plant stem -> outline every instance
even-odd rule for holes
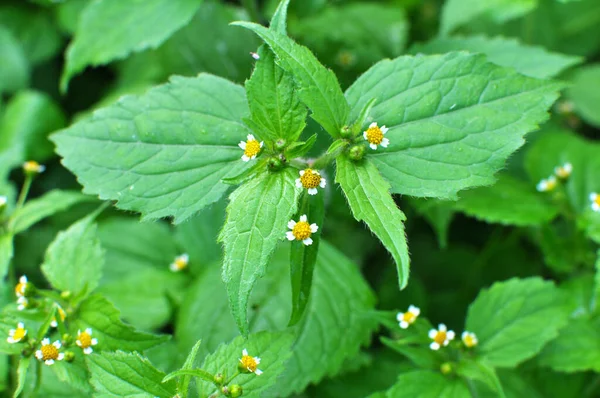
[[[30,189],[33,179],[33,175],[30,173],[26,173],[24,182],[17,201],[16,208],[17,210],[21,208],[24,204]]]

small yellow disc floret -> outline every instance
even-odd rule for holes
[[[319,185],[321,181],[321,176],[313,171],[312,169],[306,169],[304,173],[300,178],[303,187],[307,189],[313,188],[317,188]]]
[[[41,349],[42,357],[41,359],[44,361],[49,360],[57,360],[59,356],[59,352],[57,348],[53,345],[52,344],[48,344],[46,345],[42,345]]]
[[[91,346],[92,344],[92,339],[91,335],[84,331],[84,332],[79,333],[78,338],[80,344],[79,344],[81,348],[87,348]]]
[[[381,129],[377,125],[369,127],[366,131],[366,138],[369,143],[377,145],[381,144],[383,140],[384,136],[384,135]]]
[[[256,371],[258,364],[254,358],[248,355],[244,355],[240,360],[242,366],[249,371],[253,373]]]
[[[246,147],[244,151],[244,153],[247,157],[251,158],[259,153],[261,148],[260,143],[256,140],[250,140],[246,142]]]
[[[303,240],[309,238],[311,235],[311,229],[309,223],[305,221],[298,221],[294,227],[293,226],[292,232],[296,240]]]

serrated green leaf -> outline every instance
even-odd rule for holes
[[[261,37],[276,55],[278,60],[278,65],[293,75],[300,89],[300,98],[312,112],[311,117],[315,120],[331,135],[335,138],[339,138],[341,128],[347,123],[348,119],[349,106],[344,97],[336,77],[332,71],[325,68],[307,48],[297,44],[293,40],[282,34],[253,23],[241,22],[234,23],[251,30]]]
[[[23,147],[23,157],[21,161],[33,159],[40,161],[46,160],[54,154],[54,146],[47,138],[48,134],[65,126],[65,116],[57,103],[44,93],[33,91],[22,91],[15,95],[7,105],[1,120],[0,129],[4,132],[0,138],[0,148],[13,148],[17,143]]]
[[[582,318],[578,319],[571,319],[567,325],[560,330],[558,337],[545,346],[539,357],[539,365],[546,366],[560,372],[571,372],[589,371],[600,372],[600,341],[597,336],[600,336],[600,319],[593,319]]]
[[[21,357],[18,362],[17,371],[16,370],[17,378],[17,384],[14,390],[13,398],[17,398],[21,393],[25,385],[26,378],[28,369],[31,362],[32,357]]]
[[[2,54],[2,61],[0,64],[0,93],[7,92],[12,92],[27,86],[29,82],[29,65],[23,50],[12,34],[4,27],[0,27],[0,54]]]
[[[85,355],[82,350],[79,349],[74,352],[74,359],[72,362],[62,361],[58,361],[52,366],[52,370],[56,377],[64,383],[60,384],[67,384],[76,390],[92,396],[92,387],[90,384],[90,374],[86,365],[85,364]]]
[[[244,396],[253,397],[259,397],[271,386],[275,383],[279,376],[284,370],[285,363],[292,353],[291,348],[294,337],[292,333],[280,332],[273,333],[267,332],[261,332],[249,335],[247,339],[239,336],[227,345],[222,345],[212,354],[206,358],[201,368],[211,374],[222,373],[226,375],[232,375],[236,372],[239,360],[242,356],[242,350],[246,349],[249,355],[260,357],[260,363],[258,367],[263,373],[259,376],[252,374],[242,374],[235,379],[235,383],[242,387]],[[208,396],[215,391],[215,386],[198,380],[198,387],[201,396]]]
[[[456,209],[485,222],[519,226],[541,225],[550,221],[559,213],[559,207],[548,199],[545,195],[535,190],[535,183],[530,183],[517,179],[506,173],[497,175],[498,179],[494,185],[465,191],[460,194],[460,198],[455,204]]]
[[[195,360],[199,349],[201,345],[201,340],[199,340],[194,346],[190,352],[184,364],[180,370],[185,371],[193,370]],[[191,375],[185,375],[179,379],[177,383],[177,388],[178,392],[182,398],[187,398],[188,390],[191,379]]]
[[[287,13],[290,0],[283,0],[279,2],[279,3],[275,11],[271,20],[269,28],[277,32],[282,34],[286,34],[287,24]]]
[[[500,398],[506,398],[502,385],[494,368],[486,363],[484,362],[468,359],[464,359],[459,362],[456,368],[456,373],[461,376],[469,380],[475,380],[483,383],[493,391]]]
[[[157,369],[145,358],[136,353],[127,353],[119,351],[115,353],[92,354],[86,357],[86,362],[92,375],[91,382],[97,392],[93,396],[97,398],[122,397],[149,397],[171,398],[176,394],[175,381],[162,383],[165,374]]]
[[[317,134],[313,134],[305,141],[296,142],[292,144],[286,148],[285,153],[286,158],[291,159],[298,158],[296,157],[301,157],[307,154],[317,141]]]
[[[529,78],[518,74],[513,70],[487,63],[484,56],[461,53],[450,53],[440,56],[407,56],[379,62],[363,75],[347,90],[346,95],[352,107],[350,118],[355,119],[368,101],[376,97],[377,101],[371,112],[371,120],[388,127],[389,148],[369,151],[368,156],[391,184],[393,192],[415,196],[455,199],[457,191],[479,185],[491,185],[494,181],[493,174],[502,168],[507,157],[524,143],[523,136],[549,117],[545,111],[555,100],[562,85],[554,82]]]
[[[86,201],[93,201],[93,198],[74,191],[69,191],[53,190],[38,198],[26,202],[24,206],[13,213],[9,223],[9,227],[12,233],[15,234],[22,232],[43,219],[51,216],[56,213],[66,210],[76,204]]]
[[[448,378],[437,372],[421,370],[400,374],[395,385],[386,392],[385,397],[394,398],[463,398],[471,396],[470,392],[466,385],[462,380]]]
[[[307,246],[302,244],[292,244],[290,255],[290,271],[292,291],[292,312],[288,326],[292,326],[299,322],[308,304],[313,281],[313,276],[314,268],[316,264],[318,251],[321,238],[320,234],[315,234],[311,245]],[[311,223],[315,223],[319,226],[323,226],[325,213],[324,194],[310,195],[305,190],[301,197],[298,211],[294,219],[298,219],[305,214]]]
[[[558,335],[558,330],[567,323],[568,311],[566,302],[558,289],[550,282],[546,282],[539,278],[534,277],[525,279],[512,279],[505,282],[497,282],[489,289],[483,290],[469,307],[465,329],[476,334],[479,341],[478,349],[481,356],[486,362],[495,367],[513,367],[540,352],[544,345]]]
[[[74,322],[75,325],[74,330],[81,329],[92,328],[94,335],[98,340],[98,350],[109,351],[121,350],[128,351],[142,351],[162,343],[169,339],[169,336],[163,335],[156,335],[137,331],[132,327],[123,323],[120,319],[120,313],[109,301],[99,294],[96,294],[89,297],[84,301],[81,304]]]
[[[572,78],[572,85],[566,90],[566,97],[573,102],[575,112],[579,115],[588,123],[600,129],[600,96],[599,91],[595,89],[600,83],[600,64],[591,64],[576,70]]]
[[[364,221],[375,235],[379,238],[395,260],[398,274],[398,282],[401,289],[405,287],[408,281],[410,261],[404,227],[405,216],[395,203],[389,192],[390,186],[382,177],[377,169],[367,158],[360,163],[356,163],[350,160],[345,156],[338,156],[337,161],[336,181],[340,184],[345,194],[353,214],[358,221]]]
[[[53,287],[61,291],[70,292],[73,297],[80,298],[92,292],[97,286],[101,277],[104,263],[104,251],[97,236],[97,228],[93,221],[93,215],[84,218],[70,226],[67,230],[60,232],[48,248],[41,269],[44,274]]]
[[[454,30],[470,21],[483,16],[487,16],[491,17],[498,22],[504,22],[521,16],[531,11],[537,6],[538,0],[488,0],[483,2],[478,0],[447,0],[444,4],[441,17],[441,25],[440,30],[443,35],[450,33]]]
[[[275,54],[266,46],[262,46],[258,51],[260,58],[257,62],[253,73],[250,79],[246,81],[246,93],[255,132],[261,137],[273,142],[281,139],[292,142],[298,139],[306,124],[305,122],[308,112],[305,106],[300,101],[299,93],[294,82],[293,76],[279,67],[275,62]]]
[[[581,57],[567,55],[548,51],[542,47],[523,44],[514,38],[494,37],[488,37],[481,35],[470,36],[439,37],[425,43],[416,45],[411,48],[411,53],[441,54],[453,51],[468,51],[474,53],[484,53],[489,61],[501,66],[514,68],[518,72],[524,75],[539,78],[548,78],[556,76],[564,70],[583,61]]]
[[[224,246],[223,279],[227,286],[231,311],[242,334],[247,335],[248,331],[247,318],[247,304],[250,293],[257,279],[264,275],[267,263],[278,241],[284,238],[288,222],[296,211],[300,191],[295,186],[295,169],[287,169],[281,172],[263,174],[241,186],[230,195],[230,203],[227,208],[227,220],[219,237]]]
[[[121,209],[139,211],[146,218],[174,217],[176,223],[183,221],[205,206],[218,200],[229,187],[220,180],[225,177],[238,174],[248,165],[241,158],[242,152],[237,144],[246,137],[248,131],[241,121],[248,112],[243,88],[218,77],[203,74],[194,78],[173,77],[170,83],[156,87],[139,97],[124,97],[118,103],[95,112],[93,116],[53,136],[59,154],[63,155],[63,164],[77,175],[86,192],[99,195],[103,199],[118,200],[117,205]]]
[[[74,39],[69,46],[66,52],[66,65],[61,80],[61,91],[66,91],[70,78],[82,71],[87,65],[96,66],[105,64],[117,59],[121,59],[133,52],[137,52],[150,48],[155,48],[167,39],[176,31],[188,23],[200,5],[202,0],[182,0],[174,2],[167,0],[148,0],[141,2],[134,0],[99,0],[89,4],[81,13]]]

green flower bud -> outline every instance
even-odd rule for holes
[[[281,138],[280,138],[275,141],[275,149],[279,151],[285,149],[287,143],[285,139]]]
[[[221,373],[217,373],[214,377],[214,382],[219,385],[222,385],[224,383],[225,379],[224,375]]]
[[[352,131],[350,127],[348,126],[344,126],[340,129],[340,133],[343,138],[350,138],[352,135]]]
[[[445,362],[440,366],[440,370],[442,374],[447,375],[453,372],[453,367],[451,363],[449,362]]]
[[[361,160],[364,156],[366,150],[364,145],[360,144],[356,144],[349,148],[349,156],[351,160],[357,161]]]
[[[240,385],[234,384],[229,387],[230,395],[232,398],[236,398],[241,396],[243,393],[242,387]]]
[[[272,157],[268,159],[267,164],[269,170],[273,171],[277,171],[282,169],[284,165],[284,161],[281,161],[286,159],[281,156],[279,157]]]
[[[68,362],[72,362],[75,358],[75,354],[74,353],[70,351],[66,351],[65,354],[64,360]]]

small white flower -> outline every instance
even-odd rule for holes
[[[19,282],[15,287],[15,295],[18,297],[24,297],[28,282],[28,278],[24,275],[19,278]]]
[[[240,363],[240,367],[241,369],[250,373],[254,373],[258,376],[264,373],[256,367],[260,364],[261,359],[258,357],[253,357],[249,356],[247,349],[244,348],[242,352],[242,358],[239,359]]]
[[[23,164],[23,168],[26,173],[33,174],[37,174],[41,173],[45,171],[45,167],[44,165],[40,165],[38,162],[34,161],[28,161]]]
[[[410,305],[407,312],[403,313],[399,312],[397,315],[397,321],[399,322],[399,326],[403,329],[407,329],[410,325],[414,323],[420,314],[420,309],[414,305]]]
[[[537,184],[536,189],[540,192],[547,192],[551,191],[555,189],[557,185],[557,181],[555,177],[555,176],[552,175],[546,179],[543,179]]]
[[[318,226],[314,223],[309,225],[306,215],[302,215],[299,221],[290,220],[288,223],[288,228],[292,231],[288,231],[286,234],[287,239],[291,241],[296,240],[302,241],[306,246],[311,245],[313,241],[310,236],[318,231]]]
[[[61,306],[60,306],[56,304],[57,311],[60,317],[62,323],[66,318],[66,313]],[[58,323],[55,317],[51,322],[50,325],[55,328],[58,327]]]
[[[19,322],[16,329],[10,329],[9,332],[9,336],[7,339],[8,342],[12,344],[21,342],[25,337],[27,334],[27,330],[26,330],[23,322]]]
[[[364,139],[368,141],[371,149],[376,150],[379,144],[380,145],[385,148],[389,145],[389,139],[383,137],[389,130],[385,125],[378,127],[377,122],[372,122],[367,130],[363,132]]]
[[[455,339],[455,335],[454,331],[448,330],[445,324],[439,324],[437,329],[431,329],[428,334],[429,338],[433,340],[429,347],[433,350],[438,350],[443,346],[447,346],[451,340]]]
[[[467,348],[471,348],[477,345],[478,341],[477,337],[474,333],[466,331],[464,331],[461,336],[463,343]]]
[[[317,187],[326,188],[326,179],[322,177],[318,171],[309,168],[307,169],[299,171],[300,178],[296,179],[295,184],[297,188],[306,188],[309,195],[316,195],[318,192]]]
[[[18,311],[22,311],[28,307],[29,303],[28,299],[25,297],[19,297],[17,300],[18,307],[17,305],[17,307]]]
[[[252,134],[247,134],[247,141],[242,141],[237,145],[244,150],[244,154],[242,156],[242,160],[246,162],[255,159],[260,151],[264,144],[261,140],[260,144]]]
[[[78,336],[76,342],[77,345],[82,348],[84,354],[88,355],[93,352],[92,346],[98,345],[98,340],[91,337],[93,332],[91,328],[86,328],[84,332],[81,332],[81,330],[78,330]]]
[[[589,195],[589,198],[591,202],[591,209],[596,212],[600,212],[600,196],[598,193],[594,192]]]
[[[573,168],[572,164],[569,162],[567,162],[560,166],[555,167],[554,172],[557,177],[562,179],[566,179],[571,175]]]
[[[53,365],[56,360],[63,360],[65,355],[59,352],[60,347],[61,349],[61,344],[58,340],[51,344],[49,338],[44,338],[41,344],[41,348],[35,352],[35,355],[38,360],[43,361],[47,365]]]
[[[183,270],[188,267],[187,266],[189,262],[189,255],[185,252],[184,254],[177,256],[173,262],[169,265],[170,270],[174,272],[178,272]]]

